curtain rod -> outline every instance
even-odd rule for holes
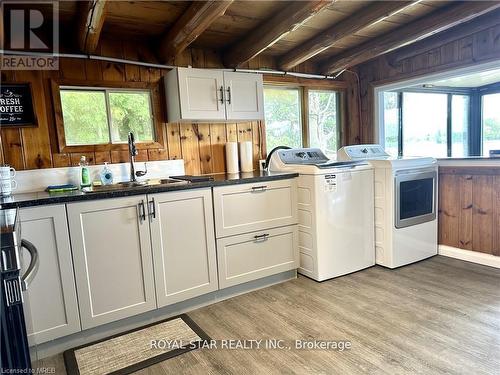
[[[143,62],[132,60],[95,55],[77,54],[58,53],[52,54],[39,52],[35,53],[19,51],[5,50],[0,49],[0,54],[9,55],[34,56],[66,58],[86,59],[103,61],[127,64],[153,68],[166,69],[173,69],[179,66],[151,63]],[[254,73],[269,74],[285,76],[286,75],[301,78],[335,80],[340,74],[333,76],[325,75],[283,71],[263,68],[259,69],[243,69],[237,68],[233,69],[227,68],[216,68],[215,70],[240,72],[245,73]]]

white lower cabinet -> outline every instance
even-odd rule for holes
[[[31,344],[39,344],[77,332],[81,330],[70,245],[66,216],[65,205],[56,205],[20,209],[22,232],[22,237],[35,245],[39,254],[39,268],[25,295],[25,312],[28,335]],[[23,261],[25,268],[30,260],[28,255],[23,250]]]
[[[151,236],[153,252],[157,299],[158,307],[165,306],[217,290],[218,286],[211,188],[202,189],[162,193],[148,196],[150,210],[155,214],[150,216]]]
[[[282,272],[298,268],[298,230],[297,225],[283,227],[223,238],[217,240],[219,280],[219,288],[224,288]]]
[[[147,197],[143,195],[122,198],[106,199],[68,204],[67,209],[73,254],[82,328],[86,329],[155,309],[156,303],[149,224],[146,212]]]

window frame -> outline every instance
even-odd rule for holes
[[[403,135],[404,129],[403,108],[404,104],[404,93],[417,93],[440,94],[447,95],[447,132],[446,136],[447,140],[447,157],[452,157],[452,115],[451,111],[452,107],[452,98],[454,95],[465,96],[469,96],[468,130],[468,152],[470,156],[474,149],[471,139],[474,126],[473,123],[473,114],[474,106],[473,102],[474,98],[474,90],[470,89],[457,88],[453,87],[441,87],[439,88],[411,88],[400,90],[391,90],[387,92],[396,92],[398,96],[397,102],[398,114],[398,157],[402,157],[404,153]],[[482,132],[480,138],[482,144]]]
[[[346,117],[346,97],[347,83],[343,81],[322,80],[314,79],[303,79],[296,77],[282,77],[264,76],[264,90],[266,87],[275,88],[280,88],[299,89],[300,96],[301,110],[302,147],[310,147],[309,130],[309,110],[308,105],[309,91],[331,91],[337,93],[338,122],[337,133],[337,143],[339,148],[346,144],[346,136],[347,132],[345,119]],[[266,146],[266,154],[269,151]],[[266,133],[263,138],[266,139]]]
[[[128,147],[127,143],[112,143],[111,133],[110,136],[110,142],[105,144],[73,145],[67,145],[66,141],[64,123],[60,93],[61,89],[67,89],[87,91],[123,92],[130,91],[149,91],[150,95],[150,102],[153,127],[154,141],[136,142],[137,149],[160,149],[165,148],[164,122],[165,124],[161,102],[159,84],[140,82],[123,82],[101,81],[97,82],[89,81],[67,80],[51,80],[51,87],[54,110],[58,147],[60,153],[112,151],[126,151]],[[108,95],[105,95],[107,108],[106,109],[109,122],[110,120]],[[111,132],[111,123],[108,123],[109,132]]]
[[[483,114],[484,102],[484,96],[494,94],[500,94],[500,82],[495,83],[483,86],[477,88],[477,103],[476,101],[477,109],[478,122],[477,127],[478,127],[477,136],[477,145],[480,155],[484,156],[489,157],[489,155],[483,155],[484,151],[484,138],[483,140],[484,131],[483,122],[484,118]]]

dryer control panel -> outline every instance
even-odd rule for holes
[[[366,144],[364,145],[357,145],[345,146],[340,149],[337,154],[338,156],[338,160],[359,160],[380,159],[384,159],[390,157],[381,146],[377,144]]]

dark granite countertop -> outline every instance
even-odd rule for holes
[[[90,200],[105,199],[137,195],[146,194],[150,194],[173,191],[238,184],[251,183],[269,181],[286,179],[298,177],[298,173],[271,173],[255,171],[253,172],[234,174],[212,174],[213,180],[200,182],[151,185],[124,188],[119,190],[88,193],[80,191],[76,191],[57,193],[50,193],[43,191],[39,192],[15,194],[9,197],[0,198],[0,208],[4,209],[65,203],[72,202]]]

